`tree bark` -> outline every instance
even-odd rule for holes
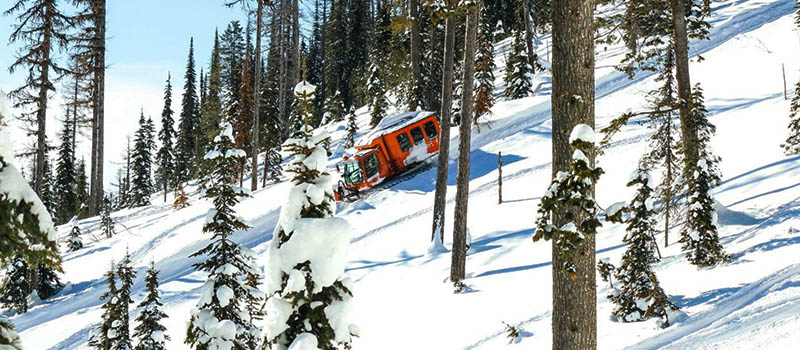
[[[409,0],[409,8],[411,19],[411,30],[410,47],[413,89],[412,94],[413,97],[409,100],[409,111],[415,111],[418,106],[417,95],[416,97],[417,90],[420,85],[420,80],[421,72],[420,68],[419,41],[420,40],[418,12],[419,0]]]
[[[526,47],[530,65],[535,71],[536,65],[533,46],[533,34],[532,27],[530,19],[530,7],[529,0],[522,0],[523,8],[523,12],[522,17],[525,28]]]
[[[466,17],[466,27],[463,76],[462,80],[461,117],[459,143],[459,152],[453,238],[451,273],[450,279],[454,282],[465,279],[466,250],[467,252],[466,241],[470,171],[471,132],[473,109],[473,89],[475,54],[477,37],[478,5],[470,9]]]
[[[34,189],[37,194],[41,195],[42,191],[46,150],[46,122],[48,97],[47,95],[50,84],[49,80],[51,49],[51,35],[53,23],[52,22],[54,14],[51,6],[47,6],[43,25],[46,29],[43,30],[44,36],[42,43],[42,60],[39,65],[41,72],[38,96],[37,125],[37,138],[36,165],[34,171]]]
[[[689,67],[688,42],[688,36],[684,5],[684,1],[680,0],[670,0],[670,4],[672,8],[673,29],[675,46],[676,77],[678,88],[678,94],[680,111],[681,129],[684,151],[685,169],[695,165],[699,158],[699,151],[697,145],[697,132],[695,123],[689,119],[690,108],[689,104],[691,93],[691,85]]]
[[[256,29],[255,65],[254,88],[254,103],[253,132],[251,159],[252,164],[251,177],[251,191],[257,190],[258,186],[258,156],[260,147],[259,143],[260,123],[260,104],[261,100],[260,91],[261,67],[261,45],[263,14],[263,0],[257,0]],[[266,172],[266,161],[265,163],[265,174]]]
[[[553,161],[552,174],[554,178],[559,171],[568,171],[572,153],[569,144],[569,136],[574,126],[582,123],[594,127],[594,39],[593,18],[595,0],[553,0],[553,62],[552,69],[553,81],[552,108],[553,130]],[[559,268],[564,264],[553,244],[553,317],[552,321],[553,341],[552,350],[593,350],[597,348],[595,264],[595,236],[589,235],[584,242],[574,253],[572,259],[576,267],[577,278],[573,279]],[[566,223],[563,215],[572,208],[564,207],[553,213],[554,226],[559,227]],[[592,151],[589,157],[593,164],[595,155]]]
[[[432,241],[437,234],[443,243],[443,236],[445,220],[446,193],[447,189],[449,153],[450,129],[450,121],[452,109],[452,103],[454,64],[454,46],[456,25],[454,16],[448,16],[445,22],[445,27],[443,79],[442,102],[440,114],[440,133],[436,188],[435,192],[433,216]],[[450,8],[454,7],[455,0],[448,0],[447,4]]]
[[[94,68],[93,77],[94,81],[93,112],[93,134],[92,187],[92,214],[95,215],[99,214],[104,196],[103,183],[104,141],[104,107],[105,61],[106,0],[95,0],[92,5],[95,29],[94,46],[93,44]]]
[[[502,152],[498,152],[498,204],[502,204],[503,201],[502,196],[502,165],[503,167],[502,160]]]

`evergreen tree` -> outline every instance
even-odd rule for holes
[[[164,200],[167,201],[167,194],[169,190],[174,189],[175,184],[174,161],[175,163],[174,142],[175,137],[173,113],[171,106],[172,102],[172,93],[171,78],[169,74],[168,75],[164,92],[164,106],[161,116],[161,129],[157,135],[161,145],[156,155],[156,162],[157,166],[156,175],[156,182],[159,188],[163,189],[164,193]]]
[[[235,20],[229,23],[226,29],[220,37],[220,54],[221,66],[220,79],[223,96],[223,108],[224,114],[230,123],[236,118],[240,116],[237,114],[241,100],[242,72],[242,63],[245,56],[245,52],[244,31],[239,22]]]
[[[70,232],[70,236],[68,242],[68,248],[70,252],[79,250],[83,248],[83,243],[80,237],[81,233],[77,218],[78,217],[73,217],[72,222],[72,228]]]
[[[659,261],[656,255],[657,244],[654,237],[656,230],[656,224],[653,191],[653,182],[649,174],[641,170],[636,170],[627,185],[636,188],[636,194],[626,209],[631,215],[624,221],[627,225],[626,234],[622,241],[627,244],[620,268],[616,272],[615,276],[620,285],[619,290],[608,297],[616,306],[612,314],[625,322],[634,322],[643,321],[650,318],[660,318],[662,327],[666,327],[670,324],[669,313],[678,308],[668,300],[667,296],[661,287],[652,266]],[[616,213],[609,213],[610,221],[621,222],[621,210]]]
[[[352,148],[355,144],[355,138],[358,131],[357,120],[355,110],[351,109],[350,113],[348,113],[347,133],[344,145],[347,149]]]
[[[347,81],[350,85],[343,95],[344,104],[346,108],[357,107],[364,104],[363,92],[362,88],[365,84],[368,72],[370,39],[372,32],[372,20],[370,14],[371,0],[351,0],[346,2],[348,4],[347,15],[347,43],[345,72]]]
[[[43,180],[40,191],[39,196],[51,217],[55,215],[58,204],[56,196],[53,190],[55,186],[54,178],[52,173],[51,162],[48,154],[46,152],[45,157],[43,175],[42,181]]]
[[[493,94],[494,90],[494,71],[495,67],[494,58],[494,33],[496,29],[496,22],[489,12],[490,6],[482,6],[478,31],[478,52],[475,61],[475,80],[476,86],[474,99],[475,103],[474,122],[477,123],[481,121],[483,116],[491,113],[491,108],[495,102]]]
[[[718,236],[717,213],[713,206],[714,200],[710,192],[711,188],[719,184],[721,178],[718,167],[719,157],[713,155],[710,150],[709,142],[715,131],[715,127],[707,120],[707,111],[704,106],[704,99],[702,90],[698,84],[691,95],[690,108],[690,119],[698,131],[698,142],[700,158],[695,166],[687,166],[685,177],[688,185],[688,211],[685,225],[681,233],[682,250],[687,253],[687,259],[693,264],[700,267],[712,266],[730,260],[729,256],[724,252]]]
[[[8,321],[0,319],[0,346],[8,350],[23,350],[21,340],[18,334],[16,333],[14,325]]]
[[[260,86],[262,90],[260,98],[261,108],[259,109],[261,134],[259,139],[262,140],[261,144],[264,154],[264,173],[262,177],[262,187],[266,187],[267,181],[278,182],[280,178],[282,157],[279,153],[283,142],[280,118],[277,102],[278,98],[277,71],[278,70],[271,66],[265,72],[261,74],[262,82]],[[275,49],[270,45],[270,62],[274,62]]]
[[[245,167],[252,148],[252,139],[254,108],[255,102],[253,99],[254,95],[252,82],[253,78],[252,67],[249,59],[245,57],[240,64],[241,66],[241,72],[239,92],[240,99],[236,113],[236,117],[230,121],[234,131],[235,148],[245,151],[248,157],[240,159],[240,163],[237,167],[240,171],[239,179],[242,180],[244,176]]]
[[[161,309],[163,306],[158,288],[159,284],[158,277],[158,273],[153,262],[151,262],[145,280],[147,294],[137,307],[141,311],[136,319],[137,324],[133,335],[139,342],[133,350],[166,350],[165,341],[171,339],[165,334],[166,328],[162,324],[162,320],[168,317]]]
[[[323,145],[327,142],[328,134],[312,135],[308,122],[311,118],[309,110],[315,87],[303,81],[295,89],[295,96],[299,100],[298,107],[307,121],[299,136],[287,142],[287,148],[295,158],[288,171],[293,175],[289,203],[283,207],[281,215],[283,219],[275,229],[274,237],[268,249],[268,277],[265,282],[268,296],[264,312],[270,316],[264,332],[268,346],[282,348],[301,348],[303,343],[312,348],[331,350],[350,347],[353,326],[347,322],[347,307],[352,298],[350,280],[342,280],[350,237],[350,226],[345,220],[332,217],[336,208],[333,196],[332,183],[333,179],[326,171],[327,153]],[[324,254],[316,247],[324,247]]]
[[[144,206],[150,204],[150,195],[152,192],[151,171],[152,165],[152,152],[151,154],[152,133],[148,128],[143,112],[140,115],[139,123],[140,127],[135,134],[134,139],[134,146],[131,157],[132,159],[132,169],[133,174],[131,182],[130,200],[128,204],[132,208]]]
[[[105,197],[103,201],[103,206],[102,208],[100,225],[103,233],[107,238],[111,238],[115,233],[115,223],[111,216],[111,202],[109,198]]]
[[[113,260],[110,265],[110,269],[105,274],[108,290],[99,299],[106,302],[101,307],[103,313],[101,317],[101,321],[94,330],[88,342],[89,346],[99,350],[112,350],[117,336],[114,323],[118,322],[120,316],[116,304],[118,301],[118,289],[116,279],[115,265]]]
[[[214,44],[211,54],[208,78],[206,83],[208,92],[203,104],[201,114],[200,127],[201,139],[200,143],[205,146],[210,145],[217,132],[219,123],[222,121],[222,83],[221,79],[222,69],[220,39],[217,31],[215,31]]]
[[[44,265],[40,264],[38,267],[38,283],[35,287],[39,298],[43,300],[48,299],[59,292],[64,287],[57,275],[55,270]]]
[[[789,136],[781,146],[784,150],[786,155],[793,155],[800,154],[800,112],[800,87],[800,81],[798,81],[795,86],[795,94],[791,101],[789,117],[790,120],[788,129],[789,131]],[[800,20],[800,14],[798,16],[798,20]]]
[[[57,222],[64,224],[73,217],[77,212],[78,201],[76,187],[76,172],[73,155],[74,157],[73,143],[71,139],[71,134],[70,125],[65,122],[64,127],[61,133],[61,142],[58,152],[58,161],[56,171],[55,189],[54,187],[57,206],[56,213]]]
[[[343,121],[346,113],[345,105],[340,92],[338,91],[334,91],[328,95],[328,98],[325,102],[325,119],[325,123]],[[293,109],[297,111],[297,108]]]
[[[420,42],[421,62],[420,69],[421,81],[419,94],[422,98],[421,106],[423,110],[434,111],[441,111],[442,89],[442,78],[444,69],[442,57],[444,57],[444,30],[443,21],[433,21],[430,13],[430,9],[420,11]]]
[[[78,214],[83,214],[85,210],[88,206],[89,196],[89,189],[88,178],[86,172],[86,164],[84,159],[81,159],[81,161],[77,163],[76,178],[77,176],[76,185],[76,194],[78,205],[77,204]]]
[[[319,0],[314,0],[314,14],[312,24],[312,31],[306,63],[306,76],[309,83],[319,87],[316,91],[315,99],[312,105],[312,109],[313,119],[312,126],[317,127],[320,125],[323,119],[325,94],[323,67],[324,62],[323,39],[323,25],[319,7]]]
[[[370,103],[370,107],[371,115],[370,124],[373,128],[378,125],[382,119],[386,117],[389,104],[386,94],[387,91],[381,68],[381,62],[377,62],[372,65],[367,87],[367,92]]]
[[[208,282],[203,286],[202,297],[192,312],[185,342],[195,349],[201,350],[222,348],[240,350],[249,350],[254,338],[260,338],[260,331],[254,324],[253,313],[249,312],[248,304],[261,299],[258,292],[246,284],[248,277],[259,273],[252,267],[250,258],[237,243],[233,242],[229,237],[236,231],[250,228],[235,215],[234,206],[239,203],[240,199],[248,196],[242,189],[234,188],[230,183],[238,175],[236,169],[240,159],[245,156],[243,151],[233,148],[234,139],[232,127],[229,123],[223,122],[219,136],[214,139],[213,148],[204,158],[214,172],[210,173],[209,186],[205,193],[205,197],[213,200],[214,208],[209,211],[209,218],[203,228],[203,233],[212,233],[212,241],[206,246],[189,257],[203,257],[203,261],[194,265],[199,270],[209,273]]]
[[[125,257],[117,266],[115,274],[119,282],[119,289],[117,290],[116,299],[114,303],[114,313],[117,317],[111,325],[111,331],[115,336],[112,340],[113,344],[110,350],[129,350],[133,348],[130,333],[129,310],[129,305],[133,303],[131,295],[131,289],[137,272],[132,268],[131,263],[130,254],[126,251]]]
[[[518,30],[513,32],[513,42],[506,66],[506,70],[505,79],[506,87],[504,91],[504,96],[510,100],[526,97],[532,95],[532,84],[530,75],[534,73],[533,67],[531,66],[523,38],[524,33]]]
[[[182,100],[182,106],[178,130],[178,137],[176,147],[176,156],[175,169],[176,179],[178,183],[183,183],[191,179],[196,171],[195,158],[195,154],[198,129],[199,109],[198,109],[195,85],[196,80],[194,54],[193,39],[190,42],[190,49],[186,68],[184,90]]]
[[[31,285],[30,277],[31,273],[28,264],[20,255],[14,258],[13,263],[9,265],[6,273],[4,282],[0,291],[0,302],[6,308],[19,314],[28,312],[28,297],[32,291],[34,286]]]
[[[598,218],[597,205],[591,194],[594,184],[604,172],[601,168],[592,166],[586,154],[591,154],[594,148],[594,134],[592,128],[585,124],[578,124],[572,131],[569,138],[570,142],[570,147],[574,150],[569,171],[562,171],[557,173],[550,186],[543,196],[537,212],[536,230],[533,237],[534,243],[540,239],[552,240],[554,247],[554,253],[564,260],[563,266],[553,266],[575,279],[576,268],[571,256],[588,236],[596,234],[598,228],[601,224]],[[552,213],[558,208],[568,207],[576,209],[567,212],[563,219],[566,223],[559,228],[552,225]]]
[[[332,1],[327,25],[324,30],[325,34],[324,83],[326,90],[324,94],[326,99],[324,103],[326,113],[336,121],[341,121],[344,116],[345,107],[347,107],[350,96],[350,73],[348,57],[349,53],[347,10],[347,1]],[[341,103],[341,109],[337,109]]]
[[[371,126],[374,127],[386,116],[389,103],[387,96],[387,87],[385,67],[387,66],[389,59],[389,54],[387,44],[392,41],[391,27],[391,20],[388,8],[384,5],[379,11],[379,16],[376,24],[374,40],[376,44],[373,47],[370,59],[372,63],[370,69],[366,93],[371,112]]]

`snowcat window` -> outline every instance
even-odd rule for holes
[[[371,178],[378,173],[379,167],[379,161],[376,153],[374,153],[363,161],[367,179]]]
[[[437,130],[433,121],[428,122],[424,124],[425,133],[427,134],[428,138],[432,140],[437,138],[438,136]]]
[[[404,152],[408,151],[411,147],[411,142],[409,138],[407,133],[403,132],[397,136],[397,140],[402,152]]]
[[[414,144],[417,145],[424,142],[424,136],[421,129],[419,127],[415,128],[410,131]]]
[[[347,185],[354,185],[362,183],[364,181],[363,172],[360,165],[359,161],[354,161],[350,162],[345,162],[345,172],[344,177]]]

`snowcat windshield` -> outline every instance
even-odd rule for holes
[[[345,181],[347,185],[354,185],[362,183],[364,180],[363,170],[362,169],[359,161],[351,161],[345,163],[344,171],[344,175]]]

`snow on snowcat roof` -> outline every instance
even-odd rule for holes
[[[410,124],[417,122],[434,114],[433,112],[421,111],[416,111],[414,112],[409,112],[397,114],[383,119],[380,122],[375,128],[365,135],[360,138],[357,143],[360,146],[367,145],[377,138],[390,133],[397,131]]]

